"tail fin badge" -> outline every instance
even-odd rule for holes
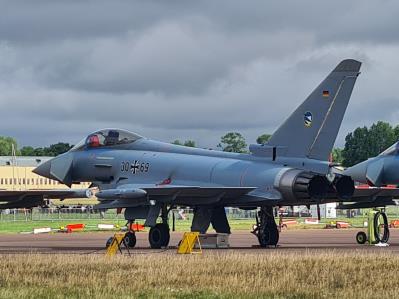
[[[312,113],[308,111],[308,113],[307,111],[304,115],[304,123],[305,127],[309,127],[307,128],[311,127],[312,123]]]

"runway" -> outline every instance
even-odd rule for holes
[[[80,233],[60,233],[40,234],[36,235],[30,234],[0,234],[0,253],[78,253],[105,253],[104,245],[106,241],[114,232],[100,232],[86,233],[82,232]],[[333,249],[345,251],[360,250],[380,250],[399,253],[399,229],[391,229],[390,246],[385,248],[378,248],[374,246],[358,245],[355,240],[355,235],[361,229],[343,229],[339,230],[333,229],[300,229],[296,230],[284,230],[280,235],[279,247],[272,250],[291,251],[316,250],[324,250]],[[258,247],[258,243],[255,236],[246,231],[234,231],[230,237],[230,249],[209,249],[211,251],[229,250],[227,251],[237,250],[242,251],[265,250]],[[153,250],[149,248],[147,232],[137,232],[137,246],[131,253],[146,252],[157,252],[160,250]],[[183,232],[171,232],[170,251],[174,253],[176,247],[182,236]]]

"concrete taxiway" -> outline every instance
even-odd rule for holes
[[[25,253],[29,252],[48,253],[103,253],[106,240],[113,235],[113,232],[101,232],[85,233],[60,233],[40,234],[36,235],[30,234],[0,234],[0,253]],[[361,229],[304,229],[302,230],[285,230],[281,233],[279,245],[277,250],[286,251],[319,250],[336,249],[346,251],[352,251],[353,249],[364,250],[382,250],[392,252],[399,253],[399,229],[391,229],[390,246],[383,248],[378,248],[374,246],[358,245],[355,240],[355,235]],[[265,250],[259,248],[256,237],[246,231],[235,231],[230,237],[230,250]],[[132,252],[144,252],[158,251],[149,249],[147,232],[137,232],[137,246]],[[182,236],[183,232],[172,232],[170,246],[173,252]]]

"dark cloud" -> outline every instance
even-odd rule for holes
[[[363,61],[362,74],[355,89],[337,144],[341,145],[348,130],[371,123],[380,119],[395,122],[399,114],[397,93],[393,90],[399,65],[396,56],[399,49],[398,24],[396,16],[399,6],[395,1],[348,1],[322,2],[313,0],[297,1],[212,1],[41,1],[0,1],[0,102],[3,112],[0,122],[3,134],[17,137],[21,144],[43,145],[62,140],[75,143],[87,133],[101,127],[121,127],[139,132],[143,135],[168,141],[178,138],[195,139],[203,146],[213,146],[226,131],[241,131],[251,143],[262,133],[271,133],[331,70],[340,60],[350,57]]]

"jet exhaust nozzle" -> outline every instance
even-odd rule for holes
[[[328,181],[326,177],[318,175],[314,175],[310,180],[308,184],[308,193],[311,199],[324,199],[328,192]]]
[[[295,201],[299,200],[303,200],[307,201],[311,199],[319,200],[325,198],[328,193],[329,187],[329,183],[326,177],[309,172],[301,170],[295,169],[287,169],[281,176],[277,186],[276,186],[282,193],[285,199]]]
[[[352,198],[353,195],[355,190],[354,181],[351,177],[347,176],[339,176],[334,180],[333,185],[334,188],[340,199],[348,199]]]

